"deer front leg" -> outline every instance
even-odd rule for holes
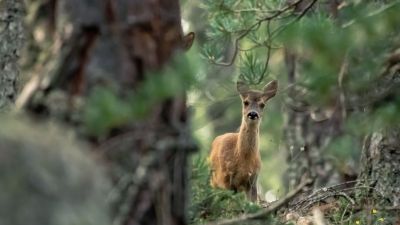
[[[247,198],[253,202],[256,202],[258,200],[257,191],[257,183],[256,185],[257,179],[257,175],[254,175],[249,178],[249,187],[246,193]]]

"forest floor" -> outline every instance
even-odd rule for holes
[[[244,193],[233,193],[232,191],[217,189],[212,189],[209,184],[209,171],[207,163],[205,159],[197,156],[193,162],[192,173],[191,201],[190,210],[190,220],[191,224],[223,225],[232,224],[270,224],[323,225],[331,224],[338,225],[344,224],[349,225],[357,224],[380,225],[384,224],[389,225],[400,224],[400,218],[397,214],[400,208],[378,208],[372,198],[370,202],[357,202],[358,197],[364,191],[359,187],[355,186],[356,181],[348,182],[318,189],[309,194],[305,194],[306,187],[313,182],[311,179],[305,181],[282,197],[277,200],[272,202],[260,201],[257,203],[253,203],[247,200]]]

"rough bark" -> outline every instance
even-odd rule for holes
[[[359,181],[358,186],[369,187],[362,197],[369,198],[370,204],[375,204],[377,205],[399,207],[400,205],[400,130],[397,128],[383,131],[376,131],[366,137],[364,143],[361,159],[361,172],[359,176]]]
[[[131,0],[104,1],[82,0],[58,0],[54,6],[55,16],[50,24],[56,24],[53,44],[48,60],[38,74],[46,75],[32,78],[19,99],[18,106],[42,117],[52,117],[76,127],[79,132],[83,125],[82,113],[85,101],[100,87],[112,89],[121,100],[137,92],[150,76],[159,76],[159,73],[147,73],[160,70],[180,50],[185,47],[180,21],[179,0],[157,0],[153,1]],[[102,153],[108,161],[111,175],[115,181],[116,194],[112,196],[114,203],[114,224],[186,224],[186,214],[187,162],[188,154],[195,148],[191,140],[188,126],[185,93],[181,92],[174,97],[163,99],[152,106],[146,118],[139,120],[133,120],[112,129],[106,135],[87,137],[94,149]]]
[[[23,33],[23,26],[24,6],[22,0],[4,0],[0,2],[0,38],[1,42],[0,47],[0,57],[1,61],[0,68],[0,112],[8,109],[13,103],[16,97],[17,91],[17,82],[19,75],[19,70],[18,61],[23,43],[24,36]]]

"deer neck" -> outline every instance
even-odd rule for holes
[[[238,139],[238,144],[237,153],[241,155],[247,155],[252,154],[258,151],[259,135],[259,124],[261,123],[247,124],[243,119],[240,129]]]

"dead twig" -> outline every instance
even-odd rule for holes
[[[347,211],[350,204],[347,204],[343,211],[342,215],[341,216],[340,223],[343,224],[344,224],[344,217]]]
[[[355,191],[361,189],[371,189],[375,191],[377,193],[381,195],[381,198],[385,196],[374,188],[366,186],[359,186],[346,188],[340,187],[343,186],[343,185],[356,182],[357,181],[349,181],[351,182],[347,182],[338,184],[328,187],[324,187],[315,191],[311,194],[305,197],[299,201],[294,203],[289,207],[292,209],[297,211],[300,210],[304,211],[310,208],[314,205],[326,199],[331,197],[335,197],[339,196],[345,198],[351,205],[355,205],[356,203],[354,199],[349,196],[354,194]]]
[[[353,199],[345,193],[341,191],[335,191],[333,192],[329,192],[323,195],[315,197],[316,198],[310,199],[310,200],[306,205],[301,207],[300,209],[302,210],[306,210],[310,208],[317,203],[318,203],[328,198],[333,197],[339,196],[343,197],[349,202],[353,205],[355,204],[355,200]]]

